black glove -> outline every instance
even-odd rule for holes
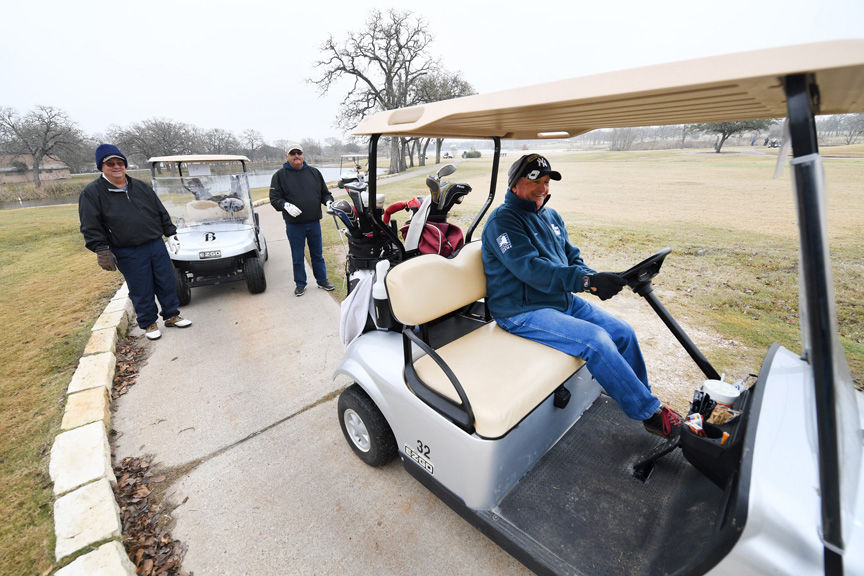
[[[602,272],[593,274],[585,275],[583,281],[583,289],[596,295],[602,300],[606,300],[619,293],[626,282],[620,275],[615,273]]]
[[[112,271],[116,270],[116,267],[112,253],[108,250],[103,250],[96,253],[98,265],[103,269],[107,271]]]

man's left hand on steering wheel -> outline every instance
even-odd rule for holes
[[[620,274],[605,272],[590,274],[585,275],[583,279],[583,290],[596,295],[602,300],[607,300],[620,292],[626,282]]]

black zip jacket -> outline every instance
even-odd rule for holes
[[[150,186],[143,182],[127,176],[127,191],[117,188],[101,175],[84,188],[79,196],[79,208],[80,230],[84,237],[86,248],[94,252],[98,252],[114,247],[131,247],[140,245],[155,239],[176,234],[176,228],[163,204]]]
[[[327,187],[323,177],[319,170],[304,164],[300,170],[296,170],[287,163],[272,176],[269,194],[270,203],[276,210],[281,212],[285,221],[295,223],[306,223],[320,220],[322,216],[322,205],[333,198]],[[286,201],[298,207],[303,212],[297,217],[293,217],[283,210]]]

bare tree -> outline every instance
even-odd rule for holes
[[[72,173],[77,173],[92,172],[95,168],[94,157],[94,153],[100,142],[98,138],[91,136],[84,136],[78,143],[71,146],[65,146],[55,155],[69,167]]]
[[[858,137],[864,135],[864,114],[847,114],[840,117],[840,133],[842,134],[844,143],[848,145],[854,144]]]
[[[203,144],[203,151],[212,154],[227,154],[239,152],[242,148],[240,142],[230,131],[219,128],[208,130],[201,135],[201,139]]]
[[[165,119],[151,119],[138,123],[134,123],[128,128],[124,129],[113,127],[108,130],[108,136],[124,153],[132,162],[142,164],[152,157],[157,156],[181,154],[187,154],[195,152],[200,138],[195,128],[187,124]]]
[[[384,13],[373,9],[361,31],[350,33],[344,44],[338,45],[331,35],[321,47],[326,56],[314,65],[324,70],[322,77],[312,81],[324,95],[337,80],[347,76],[353,78],[353,85],[341,103],[338,122],[343,128],[351,129],[370,112],[394,109],[415,104],[417,82],[438,69],[438,62],[427,55],[426,51],[432,39],[424,19],[416,17],[410,12],[391,9]],[[400,143],[392,138],[390,172],[399,172],[401,167],[399,161]]]
[[[311,138],[303,138],[300,143],[303,148],[304,156],[308,160],[316,159],[322,154],[322,148],[319,141]]]
[[[295,142],[293,140],[279,139],[274,141],[274,146],[282,150],[283,155],[288,152],[288,148]]]
[[[77,126],[62,110],[48,106],[38,106],[23,117],[19,117],[12,108],[0,108],[0,136],[8,153],[16,155],[31,155],[33,162],[33,181],[36,188],[41,188],[40,169],[43,159],[52,155],[56,156],[80,143],[83,136]]]
[[[714,146],[715,152],[719,153],[726,140],[731,136],[742,132],[753,131],[763,131],[768,129],[775,123],[772,119],[759,120],[705,123],[692,125],[692,130],[697,132],[717,134],[718,138]]]
[[[250,160],[254,160],[255,151],[261,147],[264,143],[262,135],[257,131],[253,129],[247,129],[241,134],[240,139],[243,146]]]
[[[610,150],[617,151],[625,151],[630,150],[636,137],[636,133],[633,128],[616,128],[612,130],[610,145]]]
[[[424,103],[445,100],[470,95],[476,93],[472,85],[463,79],[460,72],[450,73],[443,70],[439,70],[424,77],[417,83],[415,101]],[[426,151],[431,139],[426,137],[420,146],[419,162],[421,166],[425,165]],[[436,138],[436,164],[440,163],[441,146],[444,138]]]

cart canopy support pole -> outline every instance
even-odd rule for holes
[[[824,550],[824,568],[826,576],[841,576],[844,572],[842,554],[844,547],[842,534],[838,426],[835,404],[837,400],[834,366],[839,343],[835,342],[833,301],[829,298],[831,275],[824,210],[824,185],[821,160],[819,156],[814,114],[819,110],[819,91],[813,75],[788,75],[785,79],[785,87],[793,154],[793,165],[801,243],[801,259],[808,264],[802,267],[805,291],[803,302],[808,320],[804,356],[812,368],[814,380],[819,453],[822,535]]]

